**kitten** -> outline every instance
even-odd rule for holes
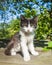
[[[36,30],[37,24],[37,20],[38,22],[37,17],[35,17],[31,19],[27,19],[22,15],[19,17],[21,18],[20,27],[20,31],[18,32],[13,36],[6,49],[5,52],[6,55],[17,55],[15,54],[19,51],[22,51],[23,56],[25,61],[29,61],[30,60],[30,56],[29,52],[31,52],[31,54],[36,56],[37,54],[38,56],[38,51],[37,53],[34,49],[33,40],[35,35],[34,32]]]

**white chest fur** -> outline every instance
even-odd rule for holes
[[[28,43],[30,43],[32,40],[33,42],[34,34],[26,35],[21,31],[20,32],[21,36],[21,40],[24,39],[22,40]]]

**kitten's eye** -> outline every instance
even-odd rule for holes
[[[23,23],[22,26],[27,26],[27,23]]]

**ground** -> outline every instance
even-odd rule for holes
[[[0,49],[0,65],[52,65],[52,50],[45,52],[44,52],[37,50],[39,52],[39,56],[32,56],[31,54],[31,60],[27,62],[25,62],[20,54],[18,54],[15,56],[6,56],[4,53],[4,49]]]

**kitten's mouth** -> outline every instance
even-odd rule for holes
[[[25,32],[25,35],[29,35],[31,33],[29,32]]]

